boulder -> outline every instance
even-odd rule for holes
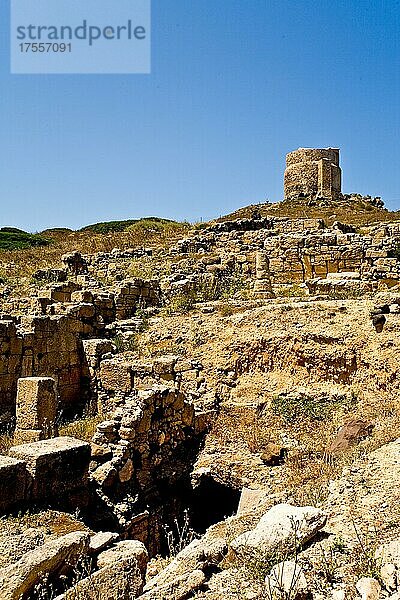
[[[141,573],[134,558],[127,558],[107,566],[93,573],[88,577],[80,581],[72,588],[54,600],[76,600],[80,599],[91,600],[132,600],[141,596],[143,588],[143,578]]]
[[[134,559],[136,562],[141,573],[145,573],[148,561],[148,553],[143,543],[137,540],[126,540],[115,543],[115,545],[99,554],[97,560],[97,564],[100,569],[102,568],[109,567],[114,564],[129,559]]]
[[[26,500],[29,483],[29,478],[25,462],[17,459],[5,456],[0,456],[0,513],[4,514],[13,507],[20,505]]]
[[[386,322],[386,317],[382,314],[377,314],[372,316],[372,323],[377,333],[381,333]]]
[[[204,584],[206,580],[206,576],[202,570],[197,569],[187,574],[180,576],[173,580],[163,585],[162,582],[160,585],[145,593],[141,596],[141,600],[186,600]]]
[[[31,490],[31,497],[32,501],[47,500],[53,498],[60,498],[65,499],[69,493],[85,488],[87,484],[88,471],[90,459],[90,445],[83,441],[66,436],[10,447],[9,455],[26,463],[27,470],[33,478],[33,482]]]
[[[375,552],[374,558],[381,567],[380,571],[381,579],[387,591],[394,592],[400,582],[398,574],[398,570],[400,569],[400,539],[395,539],[379,546]]]
[[[90,542],[89,549],[91,553],[97,553],[103,550],[109,546],[113,543],[118,540],[119,534],[112,532],[99,532],[90,537]]]
[[[80,558],[88,552],[89,544],[89,533],[79,531],[65,535],[28,552],[17,562],[0,570],[0,599],[5,600],[17,600],[28,595],[37,583],[47,574],[56,575],[61,575],[73,568]]]
[[[226,555],[228,550],[226,541],[222,538],[215,538],[208,540],[204,537],[192,542],[178,554],[170,564],[154,578],[147,582],[145,588],[145,592],[151,592],[164,587],[186,577],[191,573],[199,571],[205,571],[212,570],[219,565]],[[154,596],[148,596],[149,599]]]
[[[325,525],[327,517],[321,510],[310,506],[298,507],[285,504],[280,504],[271,508],[260,520],[255,528],[240,535],[231,542],[230,547],[237,555],[253,552],[262,553],[264,557],[271,556],[277,552],[291,551],[295,547],[299,547],[314,537],[317,532]]]
[[[347,451],[352,446],[353,446],[363,439],[371,435],[374,425],[361,419],[353,418],[340,428],[336,436],[328,448],[326,453],[331,454]]]
[[[285,459],[287,455],[287,449],[272,443],[270,443],[265,446],[261,455],[261,459],[265,465],[270,466],[275,466],[281,464]]]
[[[237,511],[237,517],[252,511],[259,506],[262,502],[266,500],[268,496],[268,492],[264,490],[255,489],[247,488],[243,488],[241,494]]]
[[[394,592],[397,588],[397,570],[396,566],[392,563],[386,563],[381,565],[380,572],[380,578],[386,590],[390,592]]]

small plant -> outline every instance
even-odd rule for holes
[[[194,290],[188,291],[183,291],[173,296],[170,301],[165,310],[168,315],[176,313],[186,313],[193,310],[195,304],[197,300],[196,294]]]
[[[96,600],[101,596],[100,592],[95,586],[91,585],[91,578],[94,570],[91,558],[84,556],[75,564],[67,563],[68,569],[68,574],[60,576],[56,579],[51,580],[49,573],[44,573],[34,588],[30,596],[31,600],[53,600],[58,597],[60,592],[64,592],[69,600]],[[79,583],[84,581],[85,586],[80,589]]]
[[[320,554],[318,564],[318,571],[322,578],[327,584],[331,585],[337,581],[337,575],[340,564],[338,559],[338,555],[344,551],[338,549],[336,545],[332,545],[325,549],[320,547]]]
[[[4,427],[0,435],[0,454],[8,454],[8,451],[13,444],[14,426],[14,421],[12,424]]]
[[[97,425],[103,420],[104,420],[104,416],[98,415],[93,416],[86,416],[63,425],[59,429],[59,436],[68,436],[76,438],[81,440],[90,442],[95,434]]]
[[[188,510],[186,509],[183,514],[183,519],[181,523],[178,518],[174,519],[172,527],[165,525],[163,528],[165,538],[168,550],[168,555],[173,558],[194,540],[199,537],[191,527],[190,522],[190,518]]]
[[[380,561],[375,558],[375,552],[380,540],[379,532],[376,528],[373,532],[368,531],[367,533],[363,532],[357,525],[353,516],[351,520],[357,539],[357,546],[354,553],[355,564],[354,567],[357,578],[366,577],[374,578],[380,581]]]
[[[116,347],[117,353],[121,353],[129,351],[138,351],[138,335],[132,335],[129,337],[125,337],[121,335],[118,335],[113,338],[113,343]]]
[[[249,285],[242,273],[236,268],[231,274],[223,278],[222,279],[219,284],[219,293],[218,297],[222,299],[228,300],[236,297],[240,297],[244,299],[248,298],[250,294],[250,290]]]
[[[224,317],[232,316],[235,312],[234,306],[232,304],[228,303],[224,303],[223,305],[219,307],[219,314]]]
[[[246,429],[246,439],[247,445],[251,453],[257,453],[263,450],[270,441],[268,430],[264,427],[262,425],[255,415],[252,422]]]
[[[365,291],[360,288],[352,288],[348,289],[338,290],[333,290],[329,292],[329,299],[341,300],[352,299],[357,299],[365,295]]]
[[[307,289],[300,284],[295,283],[288,285],[278,287],[275,292],[277,297],[284,297],[288,298],[295,297],[303,297],[307,295]]]
[[[151,279],[155,277],[155,269],[154,264],[151,257],[147,257],[139,259],[134,259],[132,260],[128,269],[128,275],[131,277],[147,280]]]

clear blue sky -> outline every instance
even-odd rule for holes
[[[399,50],[400,4],[399,0],[153,0],[152,75],[41,75],[25,76],[9,74],[9,0],[0,0],[0,188],[1,208],[0,225],[14,225],[33,231],[52,226],[79,227],[92,222],[153,215],[193,221],[218,216],[250,203],[281,199],[285,153],[300,146],[313,147],[337,146],[341,148],[344,190],[382,196],[390,208],[400,208],[400,54]]]

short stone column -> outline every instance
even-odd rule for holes
[[[57,396],[56,383],[53,378],[45,377],[19,378],[17,386],[16,417],[16,428],[14,438],[15,444],[29,443],[54,437],[58,435],[56,422],[57,412]]]
[[[266,253],[263,251],[257,251],[256,256],[256,279],[253,290],[255,296],[260,297],[273,298],[274,296],[271,284],[269,266],[269,262]]]

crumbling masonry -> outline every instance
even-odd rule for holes
[[[341,195],[341,170],[339,164],[339,149],[328,148],[326,149],[318,149],[300,148],[297,150],[289,153],[286,157],[286,168],[284,178],[284,195],[287,200],[301,195],[314,198],[318,197],[333,200],[337,200]]]

